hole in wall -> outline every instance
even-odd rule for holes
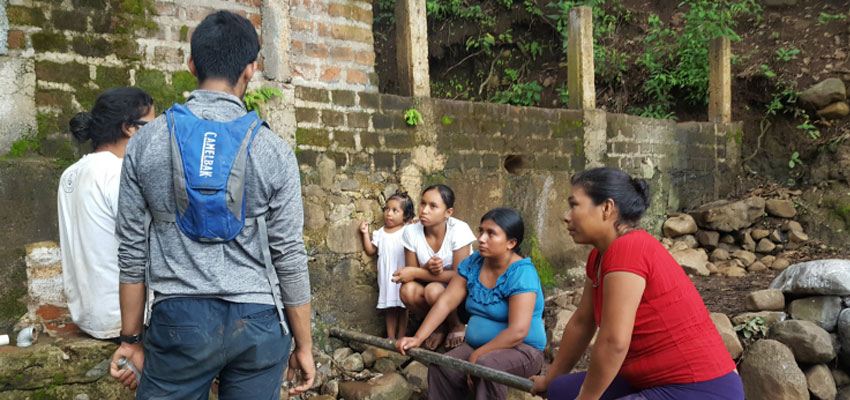
[[[515,174],[519,173],[522,168],[523,168],[525,164],[523,156],[519,155],[508,155],[504,161],[504,167],[509,174]]]

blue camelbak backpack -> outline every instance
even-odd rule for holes
[[[224,122],[205,120],[197,117],[183,105],[175,104],[166,114],[171,140],[173,182],[177,205],[176,222],[182,232],[195,241],[213,243],[230,241],[241,231],[245,223],[245,209],[244,200],[247,159],[253,139],[263,122],[254,111],[232,121]]]
[[[186,106],[176,104],[165,112],[170,134],[171,145],[173,185],[176,199],[176,213],[151,212],[151,220],[168,223],[176,223],[181,231],[192,240],[204,243],[221,243],[229,241],[236,237],[246,225],[257,224],[267,276],[284,333],[288,335],[288,327],[283,316],[279,282],[271,260],[266,223],[264,215],[246,217],[244,197],[247,162],[252,142],[260,127],[265,124],[254,111],[232,121],[220,122],[198,118]],[[149,307],[144,318],[147,326],[150,313]],[[148,299],[152,299],[153,294],[149,288]],[[150,280],[148,267],[145,279]],[[150,220],[145,226],[148,233]]]

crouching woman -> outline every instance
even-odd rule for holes
[[[531,259],[521,257],[519,250],[524,234],[524,224],[518,213],[512,209],[498,208],[487,212],[481,219],[478,238],[479,250],[460,263],[457,275],[452,278],[445,292],[432,307],[414,337],[405,337],[396,342],[396,346],[402,354],[408,349],[419,346],[463,300],[470,316],[465,343],[450,351],[446,355],[520,376],[529,377],[541,371],[546,338],[542,316],[544,301],[540,281]],[[471,391],[476,400],[495,400],[507,398],[507,386],[470,377],[451,369],[432,365],[429,369],[428,398],[432,400],[461,398]]]
[[[742,381],[735,371],[735,364],[723,343],[698,292],[681,267],[660,243],[645,231],[637,229],[638,222],[650,204],[649,188],[643,179],[635,179],[615,168],[596,168],[573,176],[569,211],[564,215],[568,230],[575,243],[593,245],[586,267],[587,277],[581,302],[565,328],[558,353],[545,377],[534,377],[533,393],[547,393],[549,399],[587,400],[606,399],[657,400],[665,399],[744,400]],[[585,351],[598,326],[598,332],[587,372],[568,374]]]

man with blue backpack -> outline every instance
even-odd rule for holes
[[[292,149],[252,112],[248,114],[241,100],[257,67],[259,43],[255,28],[246,18],[221,10],[205,18],[192,33],[189,70],[198,77],[199,86],[182,106],[177,104],[143,128],[129,141],[122,170],[116,231],[119,240],[120,298],[122,319],[121,344],[113,356],[109,373],[127,387],[138,388],[137,399],[176,399],[205,398],[213,379],[218,377],[220,399],[278,399],[288,357],[288,380],[300,374],[290,396],[311,388],[315,374],[310,323],[310,285],[302,234],[303,216],[298,165]],[[148,312],[146,305],[152,297],[153,308]],[[296,345],[290,356],[292,338]]]

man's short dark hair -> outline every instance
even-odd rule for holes
[[[259,41],[255,28],[248,19],[228,11],[220,10],[206,17],[196,28],[191,38],[191,53],[200,83],[210,78],[226,79],[231,85],[236,85],[241,74],[245,67],[256,60],[260,49]]]

